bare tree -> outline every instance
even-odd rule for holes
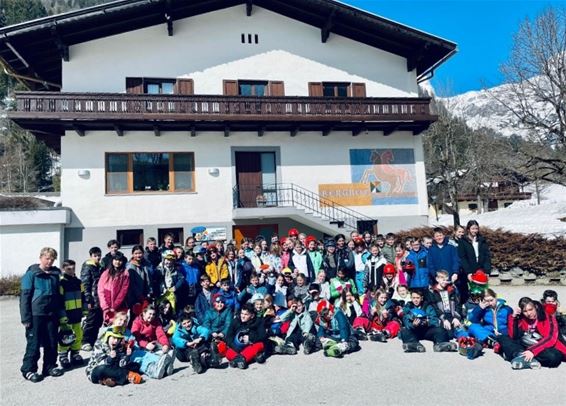
[[[515,116],[520,124],[529,133],[528,142],[518,151],[525,162],[525,166],[528,175],[535,179],[566,185],[566,7],[556,8],[549,7],[533,21],[527,18],[521,25],[514,38],[514,43],[509,60],[502,66],[501,70],[508,84],[505,98],[491,92],[492,96]]]

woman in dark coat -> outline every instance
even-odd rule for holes
[[[465,303],[468,298],[468,283],[473,273],[480,269],[489,275],[491,270],[491,256],[488,243],[484,237],[479,232],[479,226],[478,222],[474,220],[470,220],[467,224],[466,229],[466,234],[458,242],[458,249],[463,275],[458,280],[458,287],[460,294],[461,303]]]

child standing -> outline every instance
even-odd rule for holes
[[[58,359],[60,364],[65,370],[73,366],[83,366],[83,359],[80,354],[83,332],[81,325],[84,310],[82,298],[84,293],[84,289],[80,279],[75,276],[75,261],[71,260],[65,260],[62,265],[62,273],[60,284],[60,292],[63,297],[66,317],[66,323],[62,323],[60,329],[70,329],[74,333],[75,339],[71,345],[63,345],[59,342],[58,349]],[[70,360],[69,357],[69,350],[70,352]]]
[[[39,263],[30,266],[22,278],[21,283],[20,308],[21,322],[26,330],[26,339],[27,343],[22,365],[20,371],[25,379],[35,383],[41,381],[45,375],[56,377],[63,375],[63,370],[57,367],[57,339],[59,323],[59,318],[64,317],[64,310],[63,299],[59,291],[60,281],[60,270],[53,265],[58,253],[52,248],[47,247],[40,250]],[[37,363],[40,358],[40,346],[44,347],[43,358],[43,371],[42,375],[37,374]]]
[[[103,321],[102,313],[98,296],[98,283],[103,270],[100,264],[101,256],[101,249],[98,247],[92,247],[89,251],[90,258],[82,264],[81,273],[81,279],[84,289],[85,301],[88,311],[83,327],[83,336],[82,351],[92,351],[92,348],[97,338],[98,333]]]

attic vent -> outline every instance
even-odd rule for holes
[[[241,35],[241,43],[244,44],[246,43],[251,44],[258,44],[259,42],[259,34],[243,33]]]

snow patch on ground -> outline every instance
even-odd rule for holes
[[[566,217],[566,187],[558,185],[545,185],[541,192],[541,202],[538,206],[533,186],[526,187],[526,191],[534,192],[531,200],[518,201],[506,208],[491,212],[461,216],[461,224],[466,224],[469,220],[474,219],[478,221],[480,225],[495,229],[500,228],[508,231],[526,234],[537,233],[549,238],[561,236],[566,236],[566,222],[558,219]],[[451,215],[442,215],[437,222],[434,216],[429,217],[429,225],[453,225],[453,219]]]

